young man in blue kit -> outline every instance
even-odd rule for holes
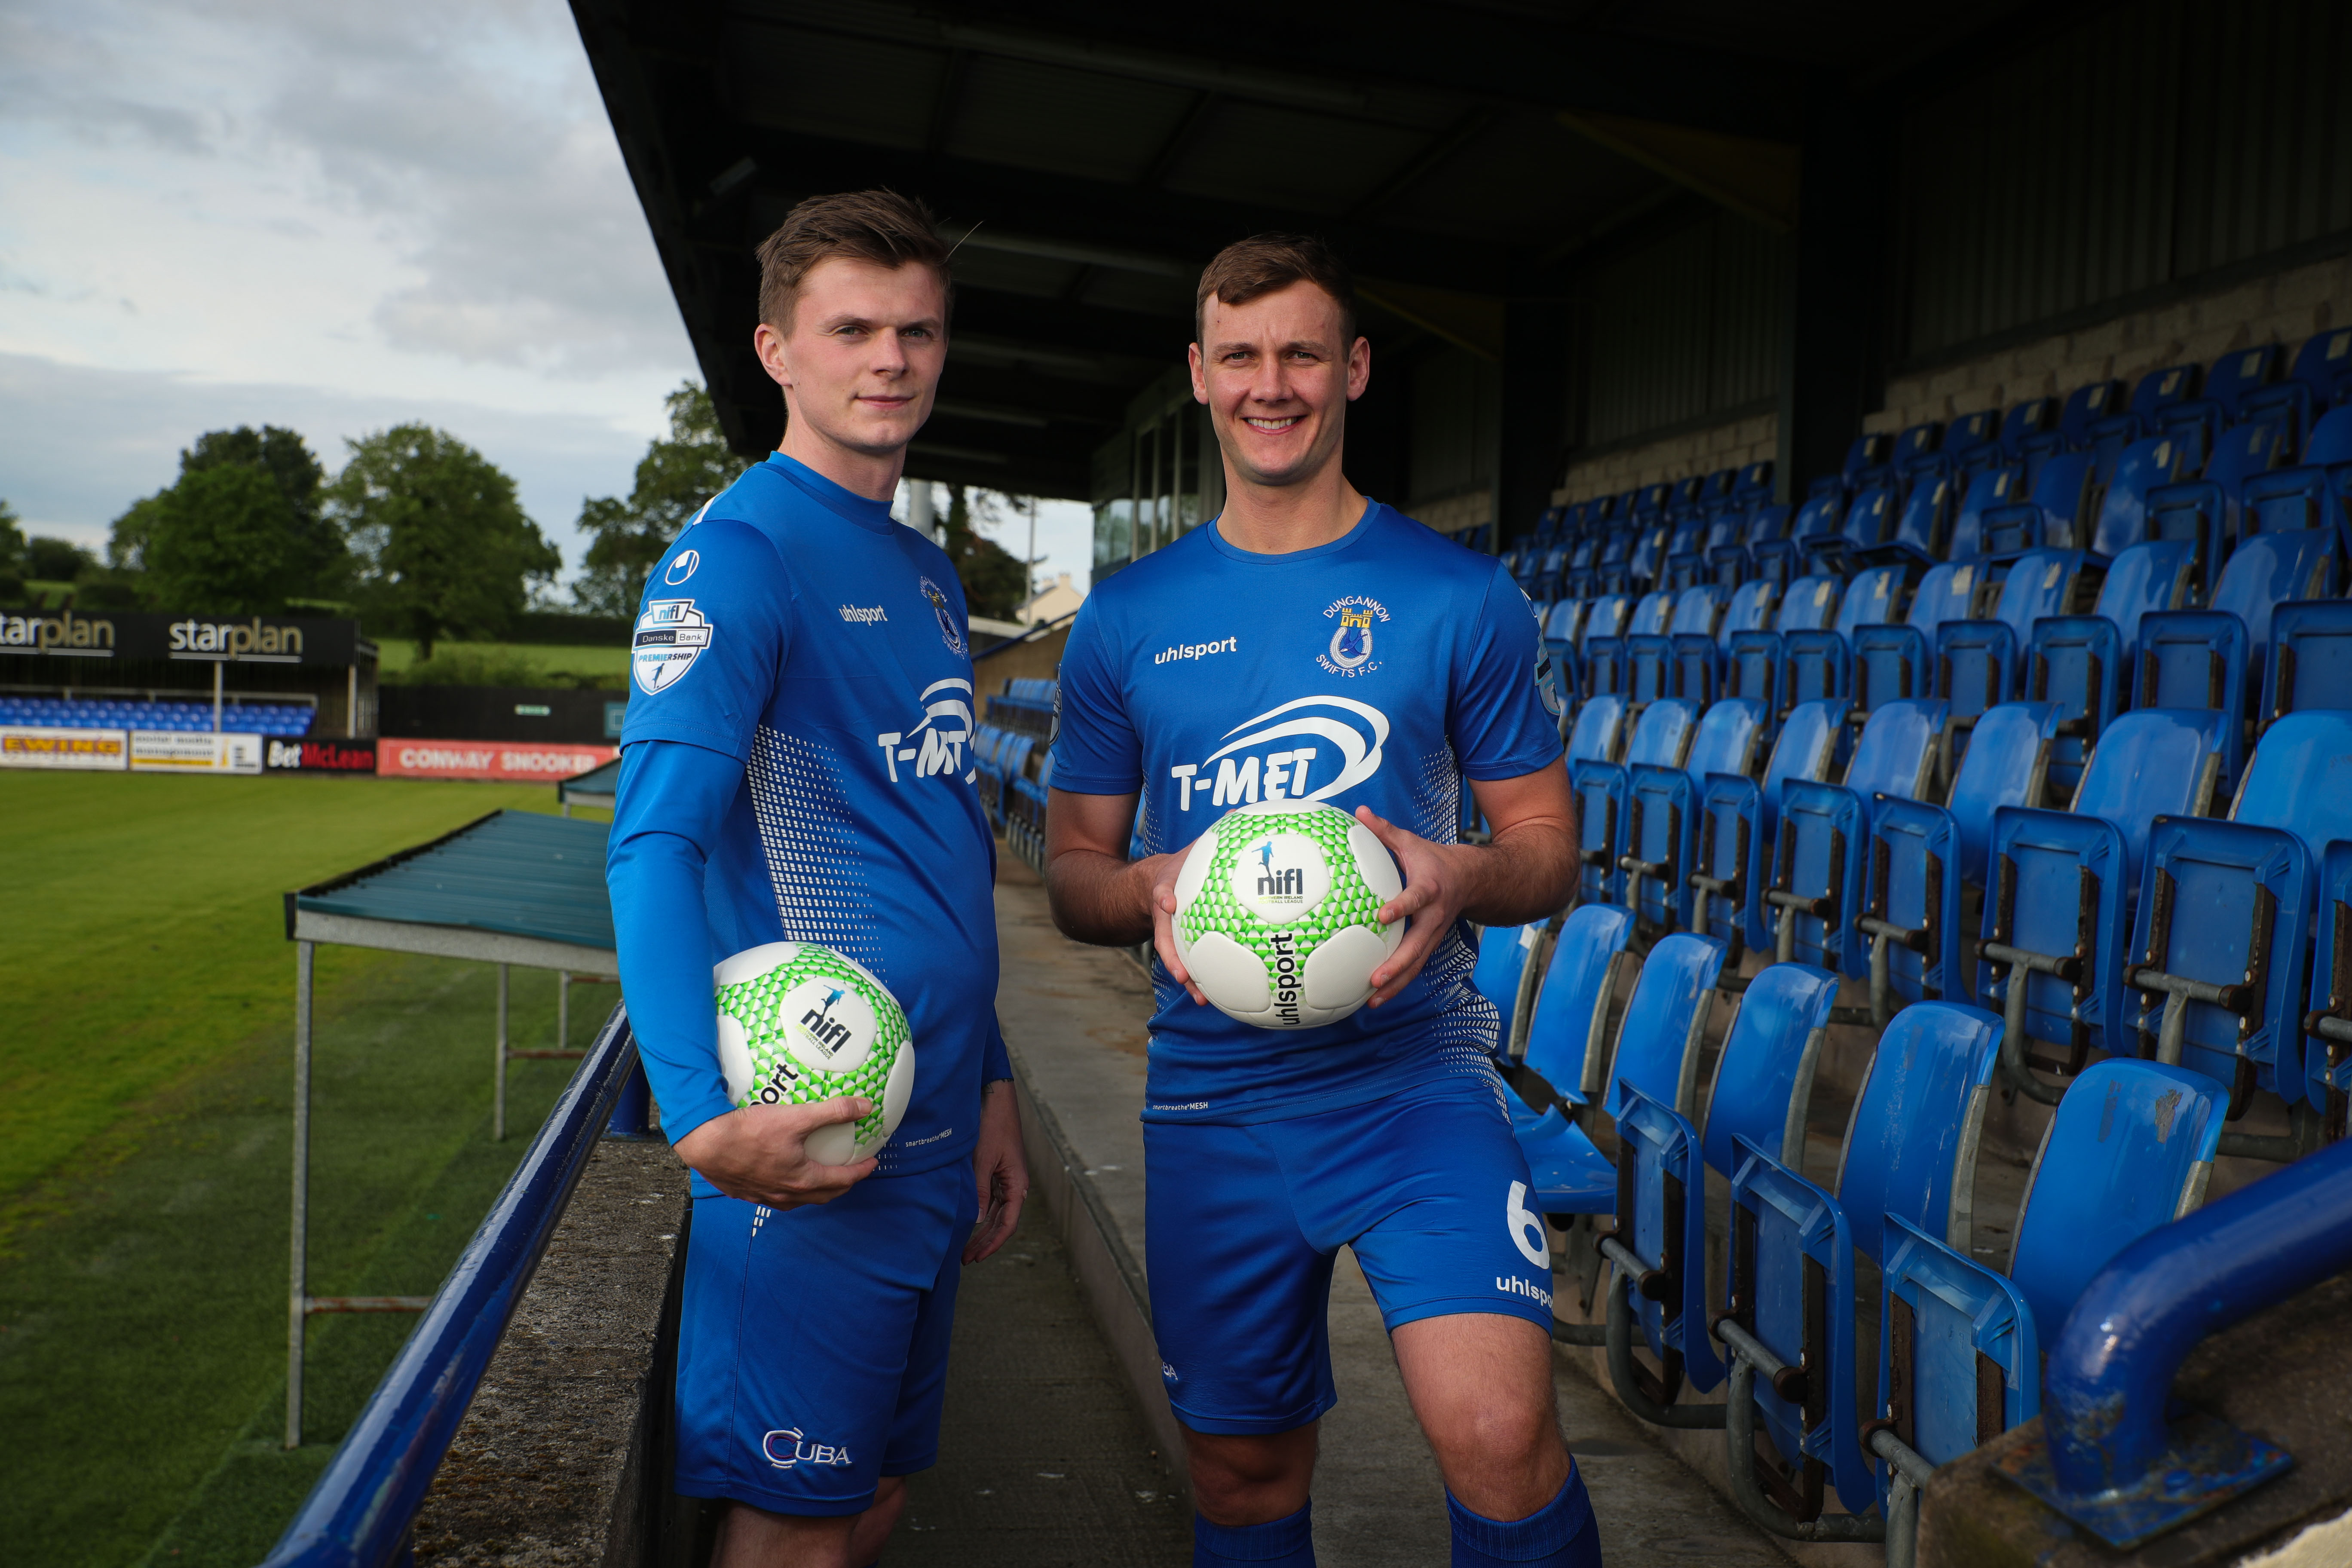
[[[1370,374],[1345,270],[1318,240],[1266,235],[1227,247],[1202,276],[1191,374],[1223,450],[1228,499],[1222,516],[1097,585],[1075,625],[1064,657],[1048,826],[1048,887],[1058,925],[1078,940],[1122,946],[1152,938],[1159,954],[1146,1102],[1148,1262],[1153,1316],[1170,1398],[1186,1431],[1196,1506],[1195,1563],[1312,1564],[1309,1500],[1318,1417],[1335,1403],[1326,1326],[1336,1249],[1352,1247],[1379,1300],[1406,1389],[1446,1480],[1454,1564],[1598,1564],[1597,1531],[1554,1409],[1548,1250],[1490,1059],[1499,1019],[1473,989],[1465,920],[1508,924],[1542,917],[1568,901],[1578,860],[1549,672],[1528,602],[1500,567],[1354,490],[1340,468],[1345,412]],[[1367,1006],[1337,1025],[1273,1032],[1234,1021],[1206,1005],[1172,947],[1173,890],[1185,850],[1231,806],[1264,798],[1318,799],[1354,812],[1398,858],[1406,885],[1380,918],[1410,921]],[[1456,844],[1460,780],[1465,778],[1494,833],[1486,847]],[[1126,855],[1138,808],[1146,858]]]
[[[804,201],[762,246],[758,355],[782,391],[789,422],[780,449],[708,505],[650,574],[639,618],[608,871],[625,997],[667,1137],[695,1174],[677,1373],[676,1490],[730,1501],[712,1561],[722,1568],[863,1568],[877,1560],[904,1502],[903,1476],[933,1463],[959,1267],[993,1253],[1016,1223],[1026,1185],[1008,1059],[992,1008],[998,976],[991,839],[968,752],[974,715],[964,598],[946,554],[888,513],[908,441],[929,416],[944,355],[950,293],[947,257],[924,210],[888,192]],[[856,959],[886,984],[907,1012],[918,1063],[911,1104],[880,1158],[834,1167],[806,1157],[809,1133],[868,1113],[864,1099],[731,1110],[717,1055],[712,965],[733,952],[783,940],[819,942]]]

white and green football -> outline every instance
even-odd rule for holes
[[[849,1163],[868,1157],[885,1145],[903,1117],[914,1086],[915,1055],[905,1014],[886,985],[856,961],[820,944],[787,942],[761,945],[728,958],[714,969],[719,1059],[732,1105],[804,1104],[848,1095],[866,1096],[875,1108],[866,1118],[821,1128],[805,1140],[809,1158],[829,1164]]]
[[[1175,886],[1174,939],[1179,957],[1211,1005],[1241,1022],[1275,1029],[1314,1027],[1344,1019],[1371,995],[1370,973],[1402,942],[1405,921],[1381,927],[1376,911],[1403,888],[1394,858],[1370,830],[1343,811],[1316,802],[1268,801],[1235,808],[1215,823],[1188,852]]]

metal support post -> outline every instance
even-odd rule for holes
[[[558,1033],[557,1048],[569,1049],[568,1003],[571,976],[568,971],[557,971],[558,994]],[[570,806],[566,804],[565,814],[569,815]]]
[[[307,1310],[306,1238],[312,1032],[314,942],[304,941],[297,942],[297,974],[290,1220],[287,1397],[284,1446],[289,1451],[301,1446],[303,1369]]]
[[[504,963],[498,964],[497,1005],[493,1132],[494,1141],[502,1141],[505,1136],[509,981],[509,966]]]
[[[222,731],[223,725],[224,679],[224,663],[216,660],[214,664],[212,731],[216,734]]]

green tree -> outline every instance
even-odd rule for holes
[[[232,462],[195,469],[151,500],[143,516],[152,530],[142,548],[147,596],[161,607],[210,614],[252,615],[275,611],[313,582],[313,555],[284,492],[267,470],[257,464]]]
[[[133,602],[212,613],[263,613],[280,609],[290,596],[335,593],[349,575],[348,550],[321,505],[325,471],[297,431],[266,425],[205,432],[180,454],[180,475],[173,485],[135,503],[113,523],[104,567],[93,563],[77,577],[80,598],[94,605],[126,607]]]
[[[5,499],[0,499],[0,601],[14,602],[23,595],[27,563],[27,543],[20,527],[18,515]]]
[[[995,520],[994,503],[985,493],[975,500],[965,486],[956,486],[946,519],[943,547],[961,579],[971,615],[1007,620],[1028,596],[1028,571],[1022,562],[978,530],[979,524]]]
[[[26,549],[27,576],[36,580],[71,583],[80,572],[95,559],[90,552],[66,540],[36,535],[28,541]]]
[[[629,498],[591,498],[583,503],[578,527],[591,537],[583,574],[572,590],[578,606],[586,613],[625,616],[634,614],[646,576],[677,534],[707,501],[730,485],[750,465],[728,447],[708,392],[689,380],[666,397],[670,434],[651,443],[637,468]]]
[[[525,608],[533,581],[549,582],[562,564],[560,554],[521,510],[513,480],[477,451],[453,437],[420,424],[405,424],[349,442],[350,460],[325,492],[331,516],[341,523],[359,560],[362,603],[418,641],[420,658],[430,659],[436,640],[451,635],[495,637]]]

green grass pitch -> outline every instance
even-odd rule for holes
[[[0,773],[0,855],[14,908],[0,928],[0,983],[12,1016],[0,1061],[0,1428],[15,1434],[0,1521],[8,1558],[50,1564],[245,1568],[263,1555],[415,1321],[406,1315],[312,1320],[305,1448],[287,1456],[276,1445],[282,1420],[293,948],[283,937],[281,892],[434,837],[500,805],[552,810],[551,788],[331,778],[208,779]],[[570,1072],[563,1060],[512,1063],[508,1142],[488,1142],[495,972],[488,966],[322,947],[315,1061],[310,1289],[319,1294],[430,1293],[453,1262]],[[554,977],[514,972],[513,1043],[553,1044]],[[595,986],[575,994],[574,1044],[583,1044],[615,993]]]

